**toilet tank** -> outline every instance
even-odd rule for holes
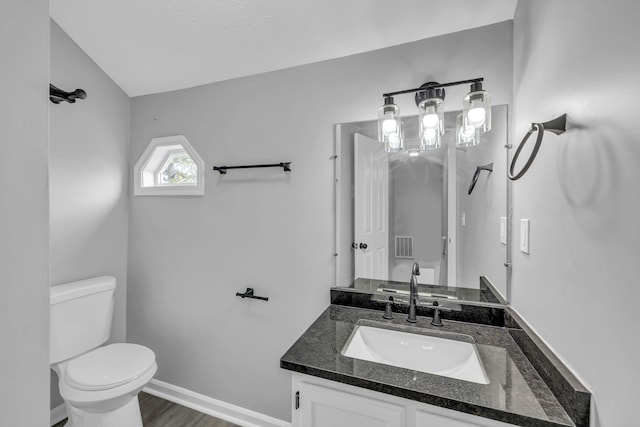
[[[116,278],[109,276],[103,276],[57,285],[50,287],[50,364],[57,363],[79,355],[99,346],[109,339],[113,314],[114,300],[114,293],[116,285]]]

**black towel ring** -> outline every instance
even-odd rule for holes
[[[543,139],[544,131],[548,131],[558,135],[563,134],[566,130],[566,113],[554,119],[543,123],[532,123],[529,130],[520,143],[516,150],[509,169],[509,179],[514,180],[520,179],[529,169],[536,157]],[[532,152],[529,158],[521,170],[516,174],[514,174],[515,166],[521,152],[529,138],[537,130],[537,138]]]
[[[539,123],[532,123],[529,130],[517,148],[511,163],[509,171],[509,178],[512,180],[518,180],[527,172],[537,155],[541,143],[543,138],[544,125]],[[527,141],[534,131],[538,132],[536,141],[532,152],[529,158],[519,173],[514,174],[515,165],[518,158]]]

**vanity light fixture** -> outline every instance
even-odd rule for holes
[[[447,83],[427,82],[417,88],[398,91],[383,94],[385,104],[378,110],[378,140],[384,144],[386,152],[395,152],[402,151],[404,147],[404,138],[399,108],[394,102],[393,96],[410,93],[415,93],[415,101],[419,111],[419,128],[420,150],[434,150],[441,147],[441,138],[444,133],[444,115],[442,105],[445,98],[445,88],[465,84],[471,84],[470,91],[463,100],[463,112],[458,118],[456,125],[456,142],[458,146],[468,147],[479,144],[480,134],[491,130],[491,98],[489,93],[483,89],[483,78],[472,79]]]

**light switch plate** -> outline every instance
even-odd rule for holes
[[[466,213],[463,212],[461,215],[461,224],[463,227],[466,226]]]
[[[530,252],[530,219],[521,219],[520,230],[520,249],[522,253],[529,254]]]
[[[500,217],[500,242],[505,245],[506,245],[507,241],[507,219],[505,216],[501,216],[503,217]]]

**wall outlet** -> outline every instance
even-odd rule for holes
[[[507,241],[507,219],[505,216],[501,216],[503,217],[500,217],[500,242],[505,245],[506,245]]]
[[[521,219],[520,228],[520,249],[522,253],[529,254],[530,252],[530,219]]]

